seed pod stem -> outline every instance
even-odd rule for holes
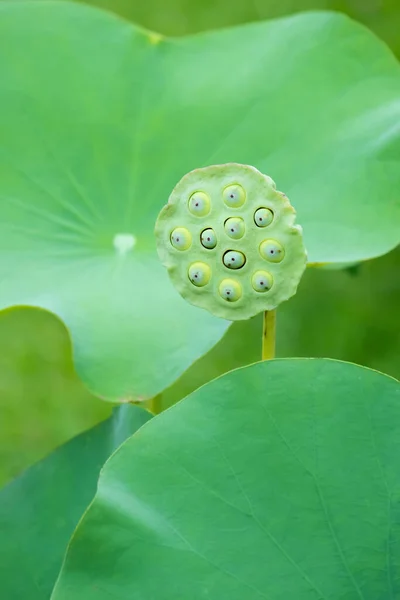
[[[276,324],[276,309],[269,311],[265,311],[263,315],[263,323],[262,346],[262,360],[269,360],[275,357]]]

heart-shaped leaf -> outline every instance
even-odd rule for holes
[[[304,15],[176,40],[165,40],[101,11],[67,3],[5,2],[0,4],[0,306],[27,304],[45,307],[59,315],[70,328],[78,373],[93,391],[110,398],[150,397],[167,387],[195,360],[215,344],[228,325],[188,305],[176,294],[156,256],[153,229],[156,217],[176,182],[190,169],[215,163],[237,162],[251,164],[272,177],[294,202],[311,262],[352,262],[385,253],[399,242],[400,211],[397,201],[400,173],[398,162],[400,69],[393,56],[372,34],[342,16],[326,13]]]
[[[97,496],[74,536],[52,600],[92,600],[156,598],[160,600],[190,599],[271,600],[321,600],[371,600],[397,598],[400,593],[399,499],[400,495],[400,386],[397,380],[355,365],[327,360],[297,359],[262,362],[233,372],[205,386],[146,425],[109,460],[100,477]]]
[[[4,598],[15,600],[48,600],[54,585],[68,541],[85,509],[93,498],[100,469],[113,451],[151,417],[149,413],[137,407],[129,405],[116,409],[110,419],[75,438],[35,465],[0,492],[0,565],[2,594]]]

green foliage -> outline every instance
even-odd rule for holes
[[[282,357],[302,356],[331,357],[364,365],[385,372],[400,380],[400,338],[395,316],[400,305],[400,287],[397,280],[393,275],[399,267],[400,249],[382,258],[358,265],[357,270],[328,271],[324,269],[307,269],[295,297],[289,302],[282,305],[278,312],[277,356]],[[219,343],[209,352],[187,370],[180,379],[163,394],[164,405],[169,406],[211,380],[231,370],[260,360],[262,319],[260,315],[250,320],[234,323]]]
[[[329,360],[301,359],[264,362],[233,372],[205,386],[146,425],[112,456],[101,474],[96,498],[74,535],[53,600],[90,600],[156,598],[160,600],[219,598],[256,600],[262,598],[310,600],[322,598],[356,600],[396,599],[400,593],[399,576],[400,547],[399,542],[400,521],[397,506],[400,490],[400,475],[397,466],[400,447],[400,382],[364,368]]]
[[[201,314],[178,297],[157,258],[153,236],[154,221],[166,195],[162,188],[168,173],[161,159],[163,148],[156,140],[158,106],[145,117],[141,104],[158,91],[153,89],[149,71],[155,59],[156,48],[142,32],[105,14],[72,4],[18,3],[0,5],[0,51],[10,57],[3,65],[1,77],[1,194],[0,229],[4,251],[0,255],[0,277],[8,284],[1,288],[0,305],[25,304],[47,308],[61,317],[71,332],[76,369],[86,384],[102,396],[122,400],[150,397],[165,387],[220,338],[229,323]],[[147,134],[153,141],[156,153],[147,159]],[[137,89],[147,78],[146,97],[137,94]],[[183,326],[174,326],[178,314]],[[149,130],[149,119],[155,119]]]
[[[111,418],[61,447],[43,461],[35,465],[0,492],[0,565],[2,596],[8,600],[41,600],[49,597],[57,576],[68,541],[86,507],[93,498],[100,469],[112,452],[144,423],[150,418],[150,413],[133,406],[123,406],[116,409]]]
[[[304,232],[310,262],[325,269],[307,269],[297,296],[278,311],[278,351],[281,356],[324,355],[362,362],[399,376],[400,341],[395,329],[400,290],[394,275],[399,253],[365,263],[394,249],[400,240],[399,169],[400,68],[390,51],[366,30],[345,17],[329,13],[313,13],[177,39],[166,39],[105,12],[62,2],[0,2],[0,150],[0,309],[16,305],[44,308],[3,311],[0,318],[0,375],[3,397],[0,455],[4,456],[11,439],[15,447],[14,463],[6,462],[5,477],[46,453],[53,445],[110,413],[111,405],[89,396],[72,371],[70,340],[78,375],[89,388],[108,400],[141,401],[161,392],[151,405],[164,408],[189,396],[147,424],[150,414],[130,404],[115,410],[111,419],[69,442],[0,492],[0,564],[3,594],[10,600],[48,600],[68,547],[52,600],[212,599],[393,600],[399,595],[399,383],[387,376],[347,363],[316,359],[271,361],[245,366],[260,359],[261,315],[231,325],[185,303],[175,291],[157,258],[153,223],[175,184],[186,172],[216,163],[243,162],[271,175],[292,200]],[[129,17],[139,12],[149,28],[183,33],[203,27],[201,19],[220,11],[225,24],[320,5],[320,0],[269,2],[168,0],[164,5],[175,22],[146,23],[155,0],[140,5],[126,0],[89,0]],[[205,253],[214,252],[224,231],[195,231]],[[191,246],[188,228],[166,238],[169,249]],[[21,331],[41,352],[35,365],[21,341]],[[51,384],[28,389],[31,370]],[[321,0],[325,7],[355,9],[351,2]],[[273,213],[264,207],[259,217],[272,229]],[[234,222],[233,240],[243,238],[240,222]],[[247,261],[236,245],[229,256]],[[240,200],[243,192],[235,181],[234,199]],[[176,21],[173,6],[189,19]],[[192,265],[188,274],[208,274]],[[207,204],[207,197],[196,189],[196,197]],[[37,412],[44,408],[48,416],[42,421]],[[65,374],[57,367],[67,360]]]
[[[89,395],[72,370],[70,351],[65,329],[56,318],[42,311],[20,309],[3,312],[0,318],[0,484],[41,458],[55,447],[108,415],[111,408]],[[400,302],[400,287],[394,274],[399,269],[400,253],[400,249],[381,258],[360,264],[357,272],[343,271],[328,272],[324,269],[307,269],[296,296],[279,310],[278,319],[277,353],[279,357],[302,356],[331,357],[362,364],[400,378],[400,338],[396,324],[396,316]],[[247,321],[235,323],[213,349],[188,369],[178,381],[162,395],[165,407],[177,401],[208,381],[234,368],[258,361],[261,355],[261,317]]]
[[[70,343],[66,329],[59,320],[47,312],[35,309],[14,308],[0,313],[0,486],[30,465],[41,459],[57,446],[109,416],[111,412],[111,406],[90,395],[73,370]]]
[[[400,56],[400,37],[398,33],[400,25],[400,12],[397,0],[317,0],[255,0],[251,3],[246,0],[148,0],[144,3],[133,0],[76,0],[114,12],[125,18],[141,24],[153,30],[170,35],[180,35],[210,28],[226,27],[246,22],[276,18],[303,11],[318,10],[331,10],[343,12],[367,26],[389,44],[392,49]]]
[[[8,55],[1,72],[1,189],[0,232],[4,250],[0,255],[1,305],[30,304],[49,309],[61,317],[71,332],[77,371],[89,388],[110,399],[147,398],[166,388],[221,337],[228,325],[190,306],[178,297],[157,259],[152,232],[157,213],[180,175],[199,165],[237,160],[273,174],[278,184],[291,197],[303,227],[310,262],[346,262],[383,254],[398,243],[400,213],[395,202],[400,170],[393,157],[396,147],[397,106],[394,102],[400,88],[399,68],[390,53],[370,34],[343,17],[329,14],[312,14],[179,40],[162,41],[106,14],[72,4],[1,3],[0,50]],[[375,210],[379,201],[379,228]]]

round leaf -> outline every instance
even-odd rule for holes
[[[0,226],[0,306],[26,304],[44,307],[58,314],[70,329],[78,372],[91,389],[108,398],[147,398],[169,386],[194,360],[209,350],[225,331],[228,324],[186,304],[173,288],[157,258],[153,233],[155,219],[177,181],[189,170],[216,163],[241,162],[269,174],[291,199],[303,228],[310,262],[352,262],[385,253],[399,242],[400,211],[397,198],[400,176],[398,161],[399,67],[389,50],[363,28],[339,15],[325,13],[309,14],[171,41],[146,32],[107,13],[68,3],[5,2],[0,5]]]
[[[52,600],[92,600],[156,598],[160,600],[220,598],[255,600],[295,598],[299,600],[373,600],[400,596],[398,499],[400,492],[400,386],[398,381],[365,368],[329,360],[300,359],[269,361],[234,371],[205,386],[158,417],[132,436],[107,463],[100,478],[96,499],[76,531]]]
[[[116,409],[110,419],[75,438],[29,469],[0,492],[0,565],[2,589],[5,598],[16,600],[48,600],[54,585],[69,540],[83,512],[93,498],[100,469],[113,451],[150,418],[150,414],[140,408],[129,405]]]

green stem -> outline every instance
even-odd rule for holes
[[[262,360],[269,360],[275,358],[275,349],[276,327],[276,309],[271,311],[265,311],[263,317],[263,324],[262,347]]]

